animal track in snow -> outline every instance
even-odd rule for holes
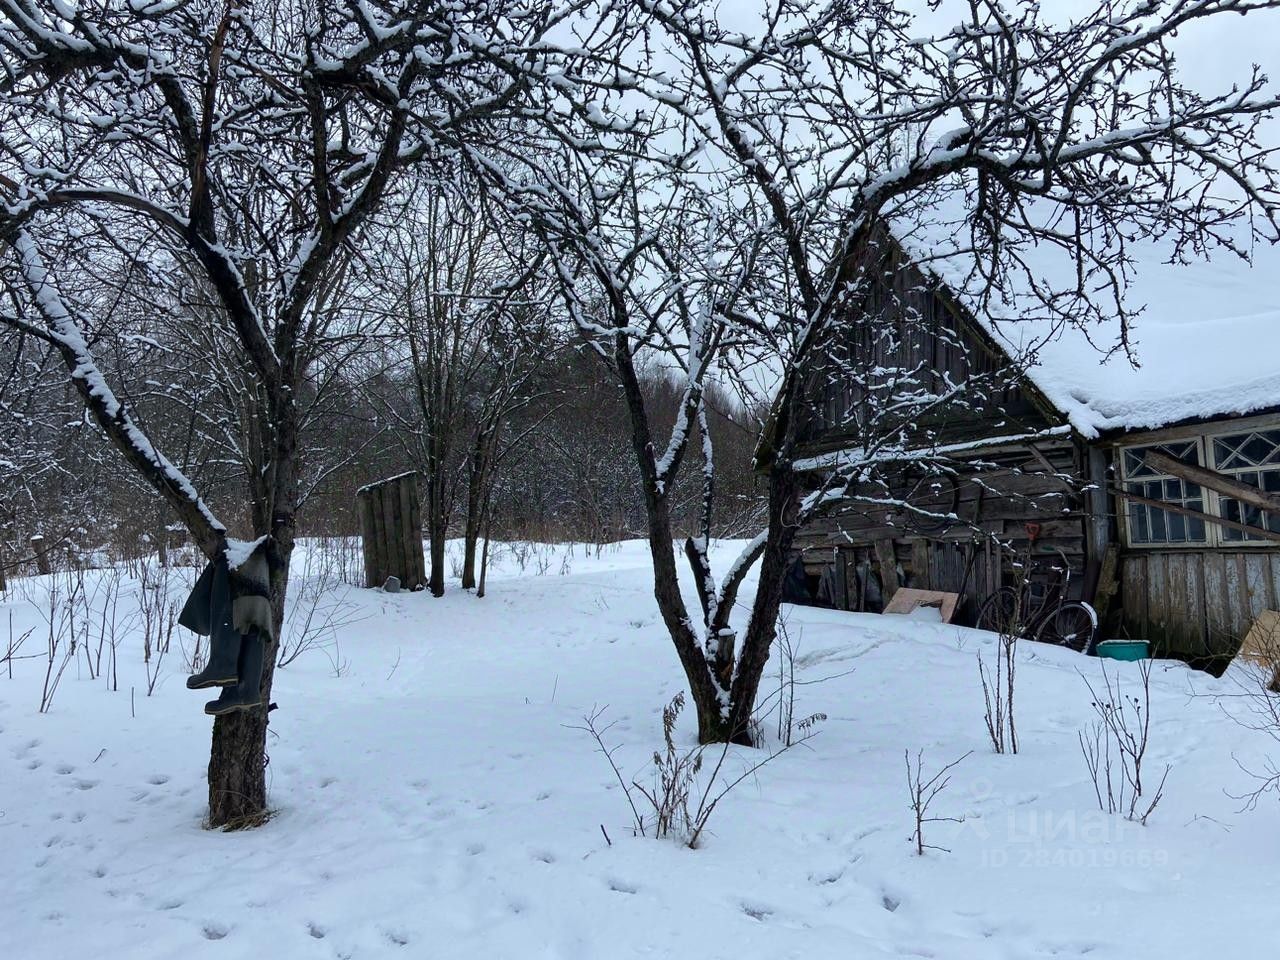
[[[168,782],[170,778],[169,776],[162,774],[154,774],[147,778],[147,783],[156,786],[162,785]]]
[[[213,923],[203,925],[202,934],[206,940],[220,940],[226,937],[230,930],[224,925]]]
[[[314,923],[308,923],[307,928],[308,934],[315,939],[323,939],[326,935],[325,930]]]
[[[638,887],[628,882],[616,879],[609,879],[607,882],[610,890],[616,892],[635,895],[638,891]]]
[[[95,787],[99,782],[95,780],[79,779],[73,782],[77,790],[86,791]]]

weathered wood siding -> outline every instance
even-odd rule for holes
[[[865,412],[866,394],[861,384],[876,382],[880,370],[920,370],[930,389],[943,393],[948,385],[984,378],[984,387],[959,404],[940,404],[929,418],[921,421],[915,412],[907,413],[914,428],[927,428],[935,442],[957,442],[1047,427],[1049,420],[1011,369],[1009,358],[949,302],[945,290],[906,259],[898,246],[880,236],[856,253],[850,273],[861,276],[866,288],[848,310],[848,320],[831,324],[828,343],[815,352],[815,360],[806,374],[804,392],[809,402],[800,414],[799,437],[812,452],[860,444],[859,429],[881,437],[891,435],[900,424],[881,414],[872,425],[850,412]],[[831,363],[832,355],[844,358],[842,363]],[[859,376],[849,376],[851,367]]]
[[[1123,612],[1123,631],[1129,636],[1151,640],[1158,654],[1189,658],[1233,656],[1256,616],[1264,609],[1276,609],[1280,590],[1280,554],[1266,550],[1188,550],[1166,551],[1132,550],[1123,557],[1120,595]]]
[[[1086,452],[1071,442],[1037,449],[1053,469],[1052,473],[1028,450],[1016,449],[983,456],[985,466],[963,478],[959,484],[958,522],[938,531],[913,531],[911,516],[882,504],[860,505],[846,501],[811,521],[797,534],[796,545],[810,576],[826,577],[830,600],[837,608],[878,612],[887,600],[885,565],[891,545],[897,585],[962,593],[959,622],[970,620],[983,599],[1005,582],[1012,582],[1011,558],[1024,555],[1028,545],[1027,522],[1040,523],[1036,554],[1056,558],[1056,551],[1062,551],[1071,569],[1070,596],[1080,598],[1084,589],[1089,518],[1079,488],[1054,474],[1079,477]],[[941,506],[926,501],[915,504],[926,509]],[[1007,549],[1001,550],[990,541],[993,534]],[[1048,576],[1047,563],[1037,571]]]
[[[366,587],[381,586],[390,575],[400,579],[402,588],[409,590],[419,589],[426,583],[421,514],[417,490],[418,473],[412,472],[367,485],[358,491],[357,500],[362,523],[362,529]]]

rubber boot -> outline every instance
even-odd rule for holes
[[[264,643],[257,629],[255,629],[241,639],[238,669],[238,681],[232,686],[224,687],[218,699],[205,704],[205,713],[214,717],[259,706],[262,702],[260,689],[263,669]]]
[[[209,661],[203,670],[187,678],[186,685],[189,689],[201,689],[214,686],[228,687],[237,683],[240,675],[238,665],[243,655],[241,635],[232,629],[228,623],[214,629],[210,637],[210,650]]]

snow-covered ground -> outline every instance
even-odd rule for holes
[[[1092,714],[1082,676],[1097,677],[1099,662],[1025,643],[1018,667],[1019,756],[996,756],[987,743],[975,655],[995,649],[990,635],[914,620],[786,608],[801,682],[797,690],[796,715],[827,713],[817,738],[773,761],[722,802],[699,849],[631,836],[628,807],[604,759],[575,724],[604,704],[623,772],[646,782],[653,749],[661,745],[661,709],[684,685],[653,603],[644,547],[632,542],[601,551],[532,550],[522,568],[508,550],[481,601],[452,585],[446,598],[352,590],[337,635],[278,672],[269,746],[273,818],[263,829],[231,834],[202,831],[209,720],[200,711],[206,695],[185,690],[180,652],[172,648],[150,697],[137,636],[121,644],[118,692],[75,663],[68,667],[48,713],[38,713],[45,661],[19,660],[0,692],[0,958],[215,958],[820,958],[1245,957],[1270,953],[1280,885],[1280,804],[1270,795],[1250,812],[1230,796],[1253,788],[1235,760],[1259,766],[1272,740],[1231,720],[1239,687],[1168,663],[1156,669],[1150,765],[1172,764],[1163,801],[1145,828],[1098,812],[1076,737]],[[914,855],[903,752],[923,750],[926,772],[966,754],[931,812],[965,821],[932,823],[925,839],[951,851]],[[0,638],[43,623],[34,603],[41,585],[30,581],[0,602]],[[728,766],[736,773],[754,752],[735,749]],[[1126,684],[1137,678],[1136,665],[1113,665]],[[691,710],[678,731],[691,744]],[[22,652],[40,652],[38,631]]]

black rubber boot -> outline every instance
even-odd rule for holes
[[[258,631],[255,629],[241,639],[238,668],[238,681],[232,686],[224,687],[218,699],[205,704],[205,713],[215,717],[236,711],[259,706],[262,702],[260,689],[263,669],[264,643]]]
[[[238,678],[238,664],[242,638],[232,625],[232,607],[227,568],[224,560],[219,558],[208,565],[197,582],[182,612],[179,622],[199,635],[209,636],[209,658],[205,669],[187,678],[186,684],[189,689],[198,689],[235,684]]]
[[[227,687],[236,684],[240,675],[238,664],[243,657],[241,635],[234,631],[229,623],[215,628],[210,637],[210,650],[209,661],[203,670],[187,678],[186,685],[189,689],[200,689],[215,686]]]

